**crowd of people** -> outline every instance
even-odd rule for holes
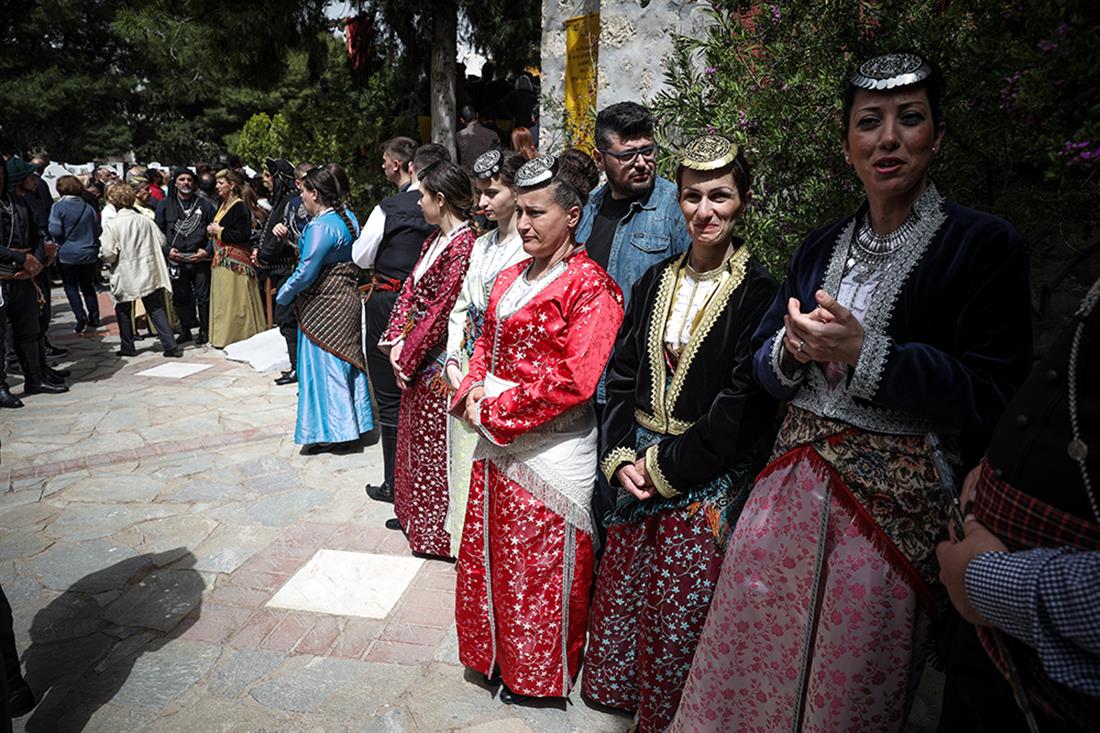
[[[459,660],[495,687],[503,704],[569,696],[584,663],[582,694],[597,703],[634,712],[633,731],[901,731],[930,655],[946,668],[941,731],[1096,730],[1100,687],[1100,625],[1093,602],[1100,587],[1100,513],[1092,485],[1100,454],[1100,402],[1087,370],[1100,359],[1100,282],[1094,285],[1056,344],[1034,366],[1026,248],[1010,223],[947,199],[929,177],[947,130],[940,71],[912,52],[867,59],[845,78],[840,149],[863,187],[864,203],[850,215],[809,232],[778,283],[738,234],[738,219],[752,201],[753,169],[742,148],[723,134],[700,135],[679,150],[675,181],[657,176],[653,118],[642,105],[622,101],[598,112],[593,155],[570,149],[556,156],[490,147],[465,166],[441,146],[396,136],[381,147],[382,168],[396,190],[361,220],[349,209],[347,177],[339,167],[268,161],[271,212],[260,226],[232,167],[215,175],[218,207],[195,194],[193,172],[177,169],[153,217],[143,216],[129,187],[107,189],[117,217],[101,225],[100,256],[115,268],[140,259],[146,278],[112,271],[111,290],[122,306],[141,300],[169,354],[176,349],[164,307],[170,290],[183,341],[198,320],[200,338],[221,346],[264,327],[256,268],[276,273],[275,318],[287,339],[299,398],[295,439],[308,452],[343,450],[379,427],[385,478],[365,490],[395,511],[386,526],[404,533],[415,555],[455,562]],[[2,290],[29,390],[54,383],[37,376],[46,343],[35,298],[41,242],[23,199],[9,192],[0,225],[13,271]],[[95,327],[99,316],[85,297],[83,243],[59,258],[78,326]],[[24,171],[8,162],[8,191],[29,192]],[[68,232],[81,229],[75,202],[55,213]],[[22,681],[5,647],[9,686]],[[953,496],[954,474],[966,475],[960,497]]]

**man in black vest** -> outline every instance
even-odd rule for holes
[[[353,260],[364,269],[373,270],[366,308],[367,367],[377,403],[384,463],[384,482],[381,486],[367,485],[368,496],[378,501],[393,502],[394,467],[401,391],[397,385],[388,357],[377,346],[387,326],[391,312],[405,278],[409,276],[419,257],[423,243],[434,228],[425,221],[418,204],[420,194],[415,172],[450,157],[445,148],[434,143],[418,148],[411,138],[395,137],[381,145],[384,173],[399,192],[383,199],[370,215],[353,247]]]
[[[214,221],[215,206],[196,194],[194,173],[185,167],[174,170],[166,197],[156,207],[155,221],[167,237],[164,250],[172,276],[173,304],[181,325],[181,334],[177,340],[180,345],[192,340],[191,329],[198,325],[197,344],[206,344],[208,331],[212,245],[207,236],[207,226]]]

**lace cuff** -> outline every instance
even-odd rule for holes
[[[664,498],[672,498],[681,494],[669,482],[661,470],[659,463],[659,442],[648,447],[645,454],[646,462],[646,470],[656,489]]]
[[[793,377],[787,375],[782,368],[784,349],[783,342],[785,334],[785,326],[782,326],[772,338],[771,355],[771,365],[774,373],[781,386],[791,388],[799,386],[806,373],[805,365],[799,365]]]
[[[848,386],[848,390],[851,395],[870,401],[877,394],[893,340],[886,334],[880,331],[868,329],[864,333],[864,338],[859,355]]]
[[[610,485],[613,481],[615,472],[625,464],[632,463],[636,460],[636,450],[624,446],[620,446],[610,451],[600,462],[600,469]]]

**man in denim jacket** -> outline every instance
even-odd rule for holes
[[[576,240],[584,244],[588,255],[606,269],[623,291],[624,305],[628,305],[633,285],[652,266],[687,249],[691,241],[679,206],[676,184],[656,175],[656,152],[653,117],[643,106],[633,102],[621,102],[607,107],[597,114],[595,137],[597,150],[592,153],[597,165],[606,175],[607,183],[592,193],[576,232]],[[601,517],[614,506],[615,493],[601,477],[592,502],[602,545],[604,533]],[[596,415],[601,416],[606,399],[604,382],[602,378],[597,391]]]
[[[606,174],[607,182],[592,193],[576,232],[577,241],[585,244],[589,256],[606,269],[623,291],[624,300],[628,302],[633,285],[651,266],[687,249],[690,240],[678,202],[676,184],[656,175],[656,152],[653,117],[643,106],[633,102],[620,102],[604,109],[597,115],[595,136],[597,148],[593,155],[598,167]],[[597,400],[603,401],[602,383]]]

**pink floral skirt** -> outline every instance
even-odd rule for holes
[[[881,551],[888,540],[868,532],[858,504],[836,473],[811,449],[795,451],[772,463],[757,482],[731,538],[703,632],[672,729],[680,733],[731,731],[769,733],[792,731],[883,733],[902,730],[923,663],[924,616],[910,580]]]

